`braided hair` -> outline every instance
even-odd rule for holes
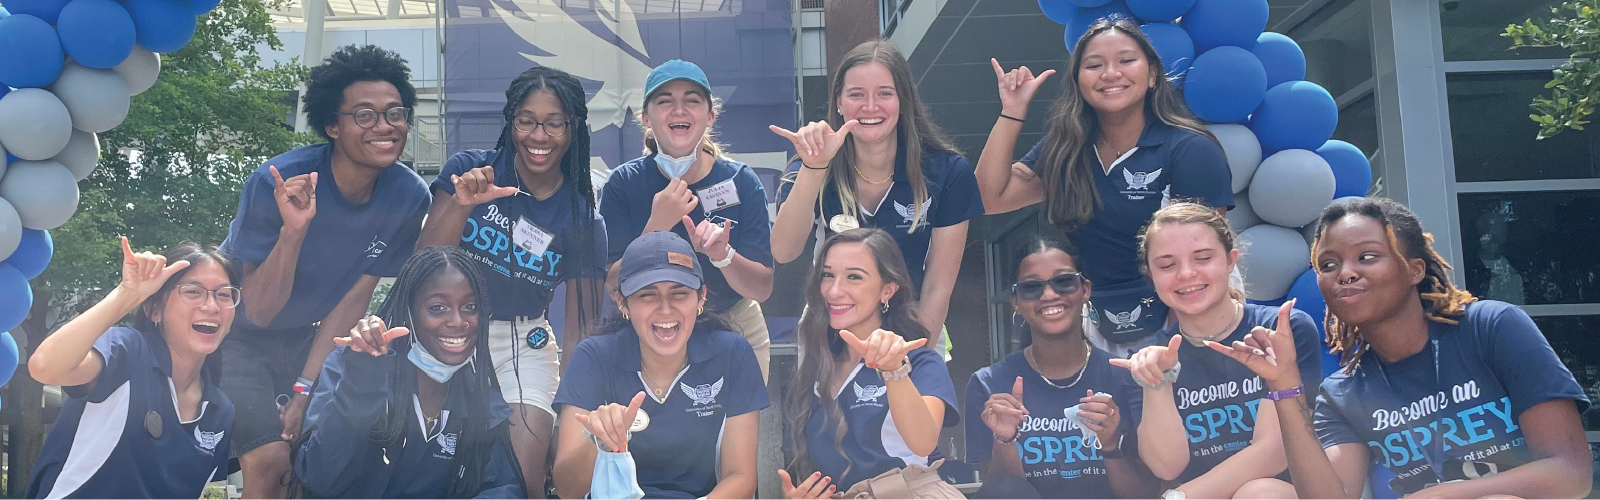
[[[1472,294],[1453,285],[1449,276],[1450,264],[1432,248],[1433,236],[1422,229],[1419,219],[1409,208],[1393,200],[1377,198],[1363,198],[1327,206],[1317,222],[1317,236],[1311,248],[1311,255],[1316,256],[1330,225],[1348,216],[1365,216],[1383,224],[1392,251],[1406,259],[1420,258],[1425,264],[1425,277],[1416,287],[1423,304],[1423,312],[1426,319],[1438,323],[1455,325],[1466,312],[1465,305],[1477,300]],[[1347,373],[1353,371],[1370,346],[1356,326],[1343,322],[1329,310],[1325,322],[1327,340],[1332,352],[1339,354],[1341,364]]]

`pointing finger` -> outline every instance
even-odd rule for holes
[[[997,77],[997,79],[1002,79],[1005,73],[1001,66],[995,58],[991,58],[991,63]]]

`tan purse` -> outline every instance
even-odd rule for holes
[[[937,471],[942,463],[942,459],[928,466],[912,465],[887,471],[873,478],[861,481],[850,487],[847,491],[835,494],[833,498],[850,499],[954,499],[965,500],[965,496],[952,485],[944,481]]]

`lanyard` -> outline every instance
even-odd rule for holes
[[[1434,386],[1435,390],[1427,397],[1432,398],[1441,393],[1443,385],[1441,371],[1439,341],[1438,335],[1429,327],[1429,341],[1431,348],[1435,379]],[[1443,439],[1443,435],[1439,432],[1438,418],[1439,411],[1434,411],[1430,418],[1431,422],[1429,426],[1429,438],[1437,447],[1439,461],[1446,461]],[[1392,402],[1399,397],[1399,393],[1388,377],[1381,359],[1374,352],[1375,364],[1379,378],[1386,388]],[[1437,484],[1443,481],[1442,469],[1429,454],[1427,449],[1423,449],[1421,454],[1423,459],[1429,466],[1436,479],[1433,484]],[[1405,408],[1407,403],[1401,398],[1396,408]],[[1408,427],[1404,432],[1410,432]]]

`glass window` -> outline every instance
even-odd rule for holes
[[[814,121],[828,120],[827,109],[829,102],[828,86],[829,82],[827,76],[804,76],[801,80],[801,90],[803,103],[801,120],[796,126],[802,125]]]
[[[1332,138],[1349,142],[1370,157],[1380,148],[1375,111],[1375,97],[1370,93],[1365,96],[1350,103],[1340,110],[1337,127],[1333,134]],[[1380,171],[1374,169],[1375,174]]]
[[[1548,316],[1533,318],[1535,322],[1547,339],[1558,356],[1572,373],[1591,401],[1600,401],[1600,338],[1594,337],[1594,332],[1600,331],[1600,316]],[[1584,418],[1586,431],[1600,431],[1600,418]]]
[[[1593,129],[1582,131],[1570,130],[1544,140],[1537,140],[1538,126],[1529,117],[1532,111],[1529,106],[1535,96],[1545,94],[1544,84],[1552,77],[1548,71],[1498,74],[1452,74],[1447,76],[1448,103],[1457,182],[1587,178],[1600,176],[1593,153],[1599,137]]]
[[[1600,239],[1600,191],[1560,191],[1554,192],[1477,193],[1460,194],[1459,201],[1463,262],[1459,263],[1466,275],[1466,288],[1479,297],[1519,304],[1571,304],[1600,302]]]
[[[1299,44],[1307,59],[1307,80],[1321,85],[1336,98],[1374,77],[1373,61],[1371,0],[1335,1],[1285,33]]]
[[[1511,40],[1502,36],[1507,25],[1522,22],[1531,18],[1549,18],[1552,8],[1559,4],[1561,0],[1440,0],[1443,53],[1446,61],[1565,58],[1569,54],[1558,48],[1541,48],[1510,50]]]

